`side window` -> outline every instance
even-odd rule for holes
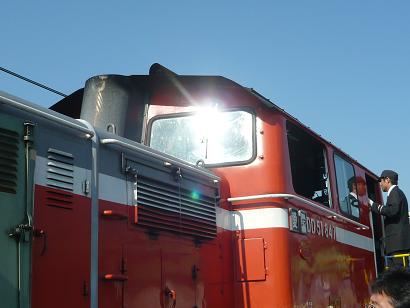
[[[327,171],[327,165],[325,155],[325,149],[322,143],[304,130],[291,122],[287,122],[287,135],[293,187],[296,193],[310,199],[330,207],[328,172]]]
[[[358,190],[357,183],[354,171],[353,165],[342,158],[336,154],[334,156],[336,176],[337,181],[338,199],[340,208],[343,213],[355,218],[359,218],[359,211]]]

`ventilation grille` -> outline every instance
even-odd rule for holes
[[[48,151],[47,176],[47,185],[53,187],[69,191],[73,191],[74,183],[74,158],[72,154],[64,152],[54,149],[50,148]]]
[[[46,205],[50,206],[63,208],[68,209],[72,209],[73,207],[73,194],[69,192],[65,192],[48,190],[46,192]]]
[[[17,174],[19,142],[19,136],[16,132],[0,128],[0,191],[8,193],[16,194],[17,184]]]
[[[147,227],[161,230],[165,230],[182,234],[193,236],[197,238],[214,238],[216,235],[216,198],[202,195],[200,193],[183,189],[179,189],[154,180],[138,176],[137,183],[138,224]]]

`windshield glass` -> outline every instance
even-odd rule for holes
[[[253,155],[253,117],[251,113],[243,111],[233,111],[219,112],[215,109],[205,109],[194,114],[155,119],[152,124],[150,142],[151,147],[194,164],[202,161],[206,164],[213,164],[232,163],[246,161],[251,159]]]

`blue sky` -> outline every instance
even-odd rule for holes
[[[410,152],[410,3],[406,1],[327,0],[295,1],[158,1],[66,1],[62,4],[55,1],[14,1],[2,1],[0,65],[68,94],[83,86],[86,79],[94,75],[107,73],[122,74],[146,74],[151,64],[158,62],[180,74],[205,75],[222,75],[248,87],[254,88],[376,173],[380,173],[383,169],[395,169],[399,174],[400,186],[410,198],[410,169],[408,159]],[[60,97],[0,72],[0,89],[47,107]]]

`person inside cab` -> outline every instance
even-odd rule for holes
[[[360,196],[364,196],[366,193],[366,185],[365,181],[362,177],[358,176],[354,176],[349,179],[347,183],[349,191],[349,194],[346,196],[345,201],[347,205],[351,208],[351,212],[352,216],[357,217],[359,217],[360,210],[359,209],[359,201],[358,197]]]

